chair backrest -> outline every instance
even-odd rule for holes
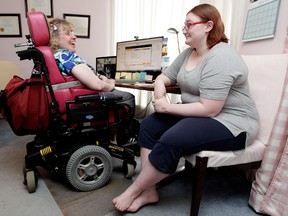
[[[65,82],[65,80],[61,74],[54,58],[53,52],[52,51],[49,46],[50,36],[49,28],[45,14],[41,12],[27,12],[27,20],[30,33],[31,39],[35,47],[43,53],[45,59],[46,65],[49,71],[49,77],[52,85]]]
[[[248,67],[249,71],[249,77],[248,77],[250,88],[251,94],[256,104],[259,113],[260,119],[260,130],[257,140],[266,145],[268,144],[275,122],[283,95],[283,90],[286,84],[285,81],[287,72],[288,64],[288,54],[275,54],[273,55],[243,55],[243,58]]]
[[[35,47],[42,46],[47,46],[49,45],[50,35],[49,28],[46,17],[42,12],[27,12],[27,18],[28,26],[31,38],[33,43],[34,43]]]

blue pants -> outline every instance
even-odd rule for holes
[[[175,172],[179,161],[181,157],[202,151],[203,150],[223,151],[243,149],[245,147],[246,133],[244,132],[235,137],[233,135],[225,126],[216,120],[210,118],[182,117],[165,114],[154,113],[144,118],[140,125],[140,130],[138,138],[138,142],[141,146],[151,150],[149,156],[149,160],[154,167],[159,171],[166,174],[171,174]]]

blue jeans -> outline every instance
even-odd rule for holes
[[[223,151],[244,149],[246,138],[246,132],[241,133],[236,137],[222,124],[216,120],[210,118],[182,117],[165,114],[154,113],[144,118],[140,125],[138,140],[139,145],[145,148],[150,149],[149,160],[154,167],[159,171],[166,174],[171,174],[175,172],[179,161],[181,157],[202,151],[203,150]]]

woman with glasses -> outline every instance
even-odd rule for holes
[[[63,76],[72,76],[72,75],[84,85],[90,89],[98,91],[113,92],[117,96],[122,96],[123,100],[118,103],[123,103],[128,105],[131,109],[131,116],[134,115],[135,107],[135,99],[134,95],[127,92],[121,91],[115,89],[115,80],[109,79],[103,75],[97,74],[96,70],[83,59],[76,54],[76,40],[77,38],[73,30],[74,28],[71,23],[64,19],[55,18],[55,19],[50,20],[49,24],[50,34],[50,46],[54,54],[55,59],[57,64],[60,71]]]
[[[193,8],[187,13],[182,31],[186,39],[185,43],[190,46],[180,54],[175,60],[155,81],[154,99],[153,104],[155,112],[147,117],[141,122],[138,142],[141,147],[141,161],[142,169],[138,177],[128,189],[118,197],[114,198],[112,202],[118,210],[134,212],[145,205],[157,202],[159,198],[155,185],[169,175],[175,172],[180,158],[186,155],[194,154],[203,150],[223,151],[244,149],[246,145],[251,144],[256,137],[259,125],[258,113],[249,92],[248,78],[248,70],[241,56],[228,44],[228,40],[224,33],[224,26],[219,13],[214,6],[207,4],[202,4]],[[166,99],[166,86],[178,84],[181,91],[181,99],[182,103],[172,104]]]

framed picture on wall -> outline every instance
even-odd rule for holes
[[[63,14],[63,18],[67,20],[73,24],[75,28],[75,35],[80,38],[90,38],[90,15],[86,15],[70,14]]]
[[[0,37],[22,37],[22,33],[21,24],[20,14],[0,14]]]
[[[25,6],[26,12],[31,12],[40,11],[44,13],[48,18],[53,17],[53,4],[52,0],[40,0],[42,1],[36,0],[25,0]]]

